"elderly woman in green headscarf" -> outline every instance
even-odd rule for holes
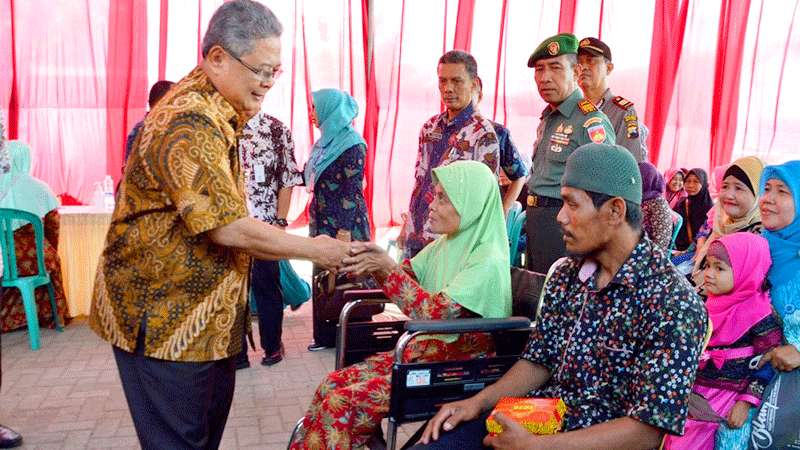
[[[508,244],[501,200],[496,178],[484,164],[472,161],[458,161],[433,169],[434,197],[429,210],[430,227],[440,237],[425,247],[417,256],[398,265],[384,250],[372,243],[354,243],[351,248],[351,257],[345,259],[345,271],[358,275],[369,274],[378,281],[387,297],[413,319],[451,319],[471,317],[495,318],[508,317],[511,312],[511,288]],[[292,449],[315,448],[331,448],[344,449],[362,446],[377,429],[388,410],[393,358],[392,353],[380,353],[365,361],[331,373],[321,383],[304,418],[302,431],[291,445]],[[431,361],[444,359],[475,359],[494,352],[490,335],[480,333],[455,336],[432,336],[415,341],[407,349],[404,360]]]
[[[34,214],[43,219],[44,227],[44,247],[45,265],[50,275],[55,293],[59,319],[63,322],[67,307],[62,280],[60,260],[57,251],[59,227],[58,201],[47,184],[31,175],[31,151],[27,144],[19,141],[9,141],[7,145],[11,164],[10,171],[0,176],[0,208],[23,210]],[[14,221],[15,252],[20,276],[36,275],[37,271],[36,242],[32,225]],[[6,289],[3,294],[3,301],[0,307],[0,328],[4,332],[26,326],[26,319],[20,294],[17,289]],[[41,288],[36,290],[36,302],[40,325],[54,327],[52,311],[47,289]]]

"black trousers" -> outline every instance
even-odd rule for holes
[[[411,448],[413,450],[450,450],[454,449],[463,450],[482,450],[488,448],[483,446],[482,442],[487,434],[486,425],[486,420],[490,413],[488,412],[483,414],[477,419],[459,424],[454,430],[448,432],[440,431],[439,439],[427,445],[418,444]]]
[[[526,214],[526,226],[527,240],[526,263],[527,269],[535,272],[546,273],[554,262],[565,255],[566,251],[560,228],[555,218],[561,208],[560,206],[550,207],[532,207],[528,206]]]
[[[113,347],[114,352],[123,388],[141,447],[145,449],[218,449],[221,440],[232,402],[235,385],[235,366],[233,357],[211,362],[178,362],[161,360],[144,356],[144,330],[140,330],[136,351],[132,353]]]
[[[258,316],[260,343],[266,355],[270,355],[279,351],[281,347],[283,314],[284,307],[282,294],[280,288],[280,271],[278,261],[267,261],[255,259],[251,269],[251,279],[250,284],[252,295],[256,305]],[[240,360],[247,359],[247,346],[246,337],[243,335],[243,353],[239,355]]]

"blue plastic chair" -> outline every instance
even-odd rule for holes
[[[521,203],[517,201],[515,201],[510,208],[506,218],[507,232],[510,239],[512,236],[512,230],[514,226],[516,220],[519,215],[523,209]]]
[[[683,224],[683,217],[678,213],[671,209],[670,212],[672,217],[673,225],[673,230],[672,237],[669,249],[671,251],[675,249],[675,245],[677,237],[681,228]]]
[[[509,248],[510,264],[513,266],[519,266],[520,257],[519,244],[520,237],[525,225],[526,217],[526,211],[521,211],[516,217],[511,229],[509,232]]]
[[[51,304],[55,326],[58,331],[63,330],[58,318],[54,289],[49,274],[45,269],[44,256],[44,232],[42,220],[34,214],[24,211],[12,209],[0,208],[0,246],[2,246],[3,270],[2,287],[7,288],[16,288],[20,290],[27,322],[31,349],[36,350],[40,349],[39,323],[35,295],[35,288],[47,286]],[[32,223],[34,231],[36,247],[38,271],[37,275],[20,277],[18,273],[17,261],[15,250],[13,223],[21,222]]]

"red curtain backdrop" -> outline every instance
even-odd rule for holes
[[[117,0],[109,3],[109,29],[116,32],[109,33],[106,92],[107,146],[106,173],[112,175],[114,180],[119,180],[124,157],[127,133],[144,115],[148,92],[147,77],[147,54],[146,41],[136,37],[146,35],[147,23],[146,4],[136,0]]]
[[[651,159],[661,166],[715,165],[744,154],[758,154],[773,163],[797,157],[796,142],[800,141],[800,111],[793,103],[800,95],[800,84],[787,82],[800,76],[800,35],[796,18],[799,1],[733,0],[654,0],[638,2],[623,0],[532,0],[528,1],[464,0],[390,1],[360,0],[273,0],[266,3],[284,23],[283,56],[285,73],[268,95],[263,109],[293,127],[298,163],[305,163],[316,132],[308,123],[309,91],[333,86],[353,93],[362,111],[355,124],[368,142],[366,194],[375,226],[399,223],[408,203],[421,123],[441,110],[436,79],[436,63],[442,52],[454,47],[467,48],[475,55],[484,84],[483,112],[508,127],[520,151],[529,159],[538,119],[545,105],[536,93],[532,71],[524,64],[539,41],[560,31],[573,31],[578,37],[601,36],[613,49],[615,68],[609,81],[614,92],[634,102],[650,131]],[[201,39],[210,16],[223,0],[172,1],[164,0],[102,0],[67,4],[42,0],[0,0],[0,110],[7,119],[9,133],[30,143],[34,152],[34,173],[55,189],[89,201],[94,183],[119,166],[122,139],[143,113],[148,87],[159,79],[179,80],[197,64]],[[292,217],[301,216],[308,197],[303,193],[293,202]]]

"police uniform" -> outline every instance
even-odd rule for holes
[[[527,249],[527,266],[529,270],[546,273],[552,263],[566,253],[560,228],[555,218],[562,204],[560,193],[562,178],[568,156],[579,146],[593,142],[611,144],[615,143],[614,129],[605,114],[584,97],[579,87],[570,95],[555,108],[548,105],[542,113],[537,131],[537,138],[534,145],[533,166],[528,184],[526,232],[528,236]],[[577,52],[577,40],[572,34],[559,34],[544,41],[530,57],[528,66],[532,67],[537,60]]]
[[[646,128],[640,122],[633,102],[621,96],[616,96],[607,88],[598,106],[608,118],[615,131],[616,144],[620,145],[628,149],[637,161],[642,161],[647,159],[646,134]],[[579,44],[578,52],[603,57],[611,63],[611,52],[608,46],[597,38],[588,37],[581,40]]]

